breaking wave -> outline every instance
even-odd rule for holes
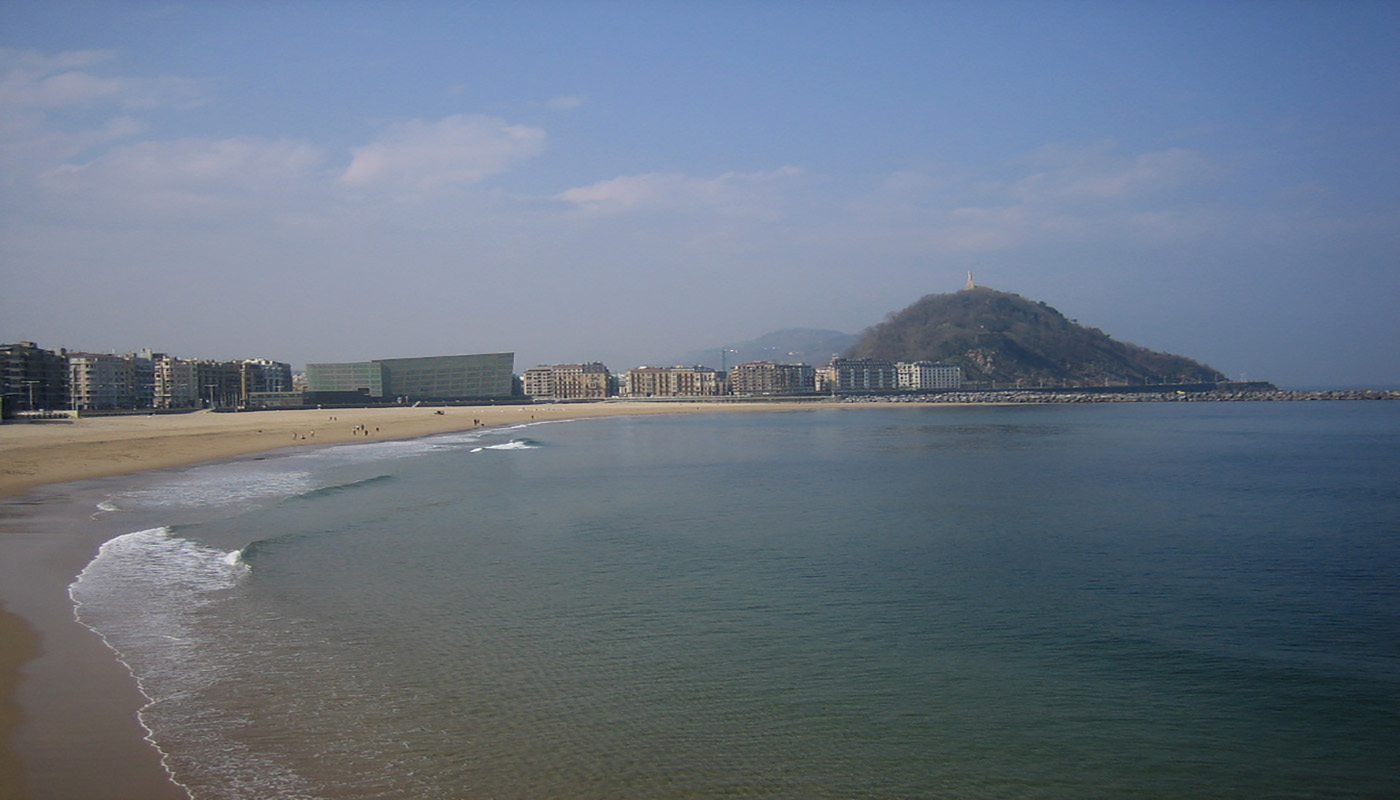
[[[488,450],[504,451],[538,449],[541,445],[537,442],[527,438],[522,438],[499,444],[474,447],[471,451],[472,453]]]
[[[309,500],[350,491],[372,485],[396,480],[393,475],[381,474],[367,478],[343,483],[324,486],[306,491],[289,498],[289,500]]]

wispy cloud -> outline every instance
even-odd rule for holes
[[[303,142],[246,137],[217,140],[187,139],[165,142],[145,142],[115,147],[93,161],[82,164],[65,164],[43,175],[40,183],[51,201],[66,203],[72,209],[87,208],[90,220],[136,217],[154,223],[265,210],[282,204],[304,190],[309,176],[323,158],[317,149]]]
[[[586,102],[586,98],[582,96],[561,96],[550,99],[547,103],[548,107],[555,110],[569,110],[579,108]]]
[[[454,115],[436,122],[413,120],[397,123],[386,129],[378,140],[354,149],[352,161],[339,179],[344,186],[361,189],[384,188],[414,191],[479,182],[543,151],[546,135],[542,129],[524,125],[514,125],[495,117],[480,115]]]
[[[615,178],[564,191],[556,197],[590,213],[613,214],[632,212],[707,212],[725,214],[755,214],[770,216],[780,213],[772,203],[774,186],[792,181],[803,174],[801,168],[785,167],[773,171],[752,173],[726,173],[714,178],[700,178],[672,173],[649,173]]]
[[[205,98],[197,83],[178,77],[146,78],[104,74],[100,71],[117,59],[115,52],[92,50],[46,55],[30,51],[0,49],[0,164],[34,176],[99,146],[128,138],[146,129],[135,112],[162,106],[187,106],[200,104]]]
[[[1008,191],[1011,196],[1023,202],[1058,202],[1066,200],[1111,200],[1117,202],[1145,200],[1184,187],[1196,188],[1219,177],[1225,170],[1199,152],[1179,148],[1136,154],[1122,154],[1110,142],[1087,146],[1060,144],[1046,146],[1019,160],[1016,165],[1032,171],[1015,182]]]
[[[104,75],[98,70],[118,58],[115,52],[97,50],[75,51],[50,55],[12,49],[0,49],[0,108],[52,110],[76,106],[105,104],[126,108],[145,108],[169,104],[195,104],[203,101],[204,95],[197,82],[178,77],[153,77],[143,78]]]

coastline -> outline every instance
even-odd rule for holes
[[[638,401],[432,408],[317,409],[232,413],[194,412],[182,415],[101,417],[0,426],[0,800],[66,800],[75,796],[115,800],[179,800],[189,795],[168,776],[136,715],[146,701],[129,672],[99,636],[76,621],[68,588],[108,539],[130,532],[129,522],[95,519],[93,509],[109,494],[192,466],[282,451],[370,441],[402,440],[473,429],[604,416],[868,407],[873,399],[718,402]],[[939,402],[899,401],[901,405],[973,405],[948,397]],[[994,404],[1015,404],[1017,399],[998,396]],[[1324,399],[1289,396],[1270,399]]]
[[[841,403],[711,403],[616,401],[600,403],[364,409],[311,409],[234,413],[191,412],[183,415],[99,417],[53,422],[0,425],[0,800],[66,800],[75,796],[116,800],[180,800],[188,795],[165,771],[136,714],[146,701],[129,672],[100,638],[75,620],[68,588],[106,540],[130,531],[91,518],[94,507],[116,486],[155,478],[167,471],[277,451],[360,442],[408,439],[485,427],[607,416],[832,407]]]

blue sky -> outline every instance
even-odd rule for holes
[[[958,291],[970,269],[981,283],[1043,301],[1120,339],[1200,359],[1230,375],[1294,386],[1400,383],[1400,47],[1400,4],[1349,2],[674,2],[396,2],[84,3],[0,1],[0,340],[100,351],[151,348],[187,357],[322,361],[514,350],[518,365],[601,359],[617,370],[796,326],[857,332],[926,294]]]

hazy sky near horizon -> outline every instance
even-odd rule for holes
[[[267,357],[296,363],[514,350],[517,372],[537,363],[601,360],[617,370],[797,326],[857,332],[927,294],[960,290],[970,269],[980,283],[1043,301],[1122,340],[1199,359],[1231,375],[1290,385],[1400,384],[1400,7],[1388,2],[329,2],[0,2],[0,339],[90,351],[153,349],[191,358]]]

